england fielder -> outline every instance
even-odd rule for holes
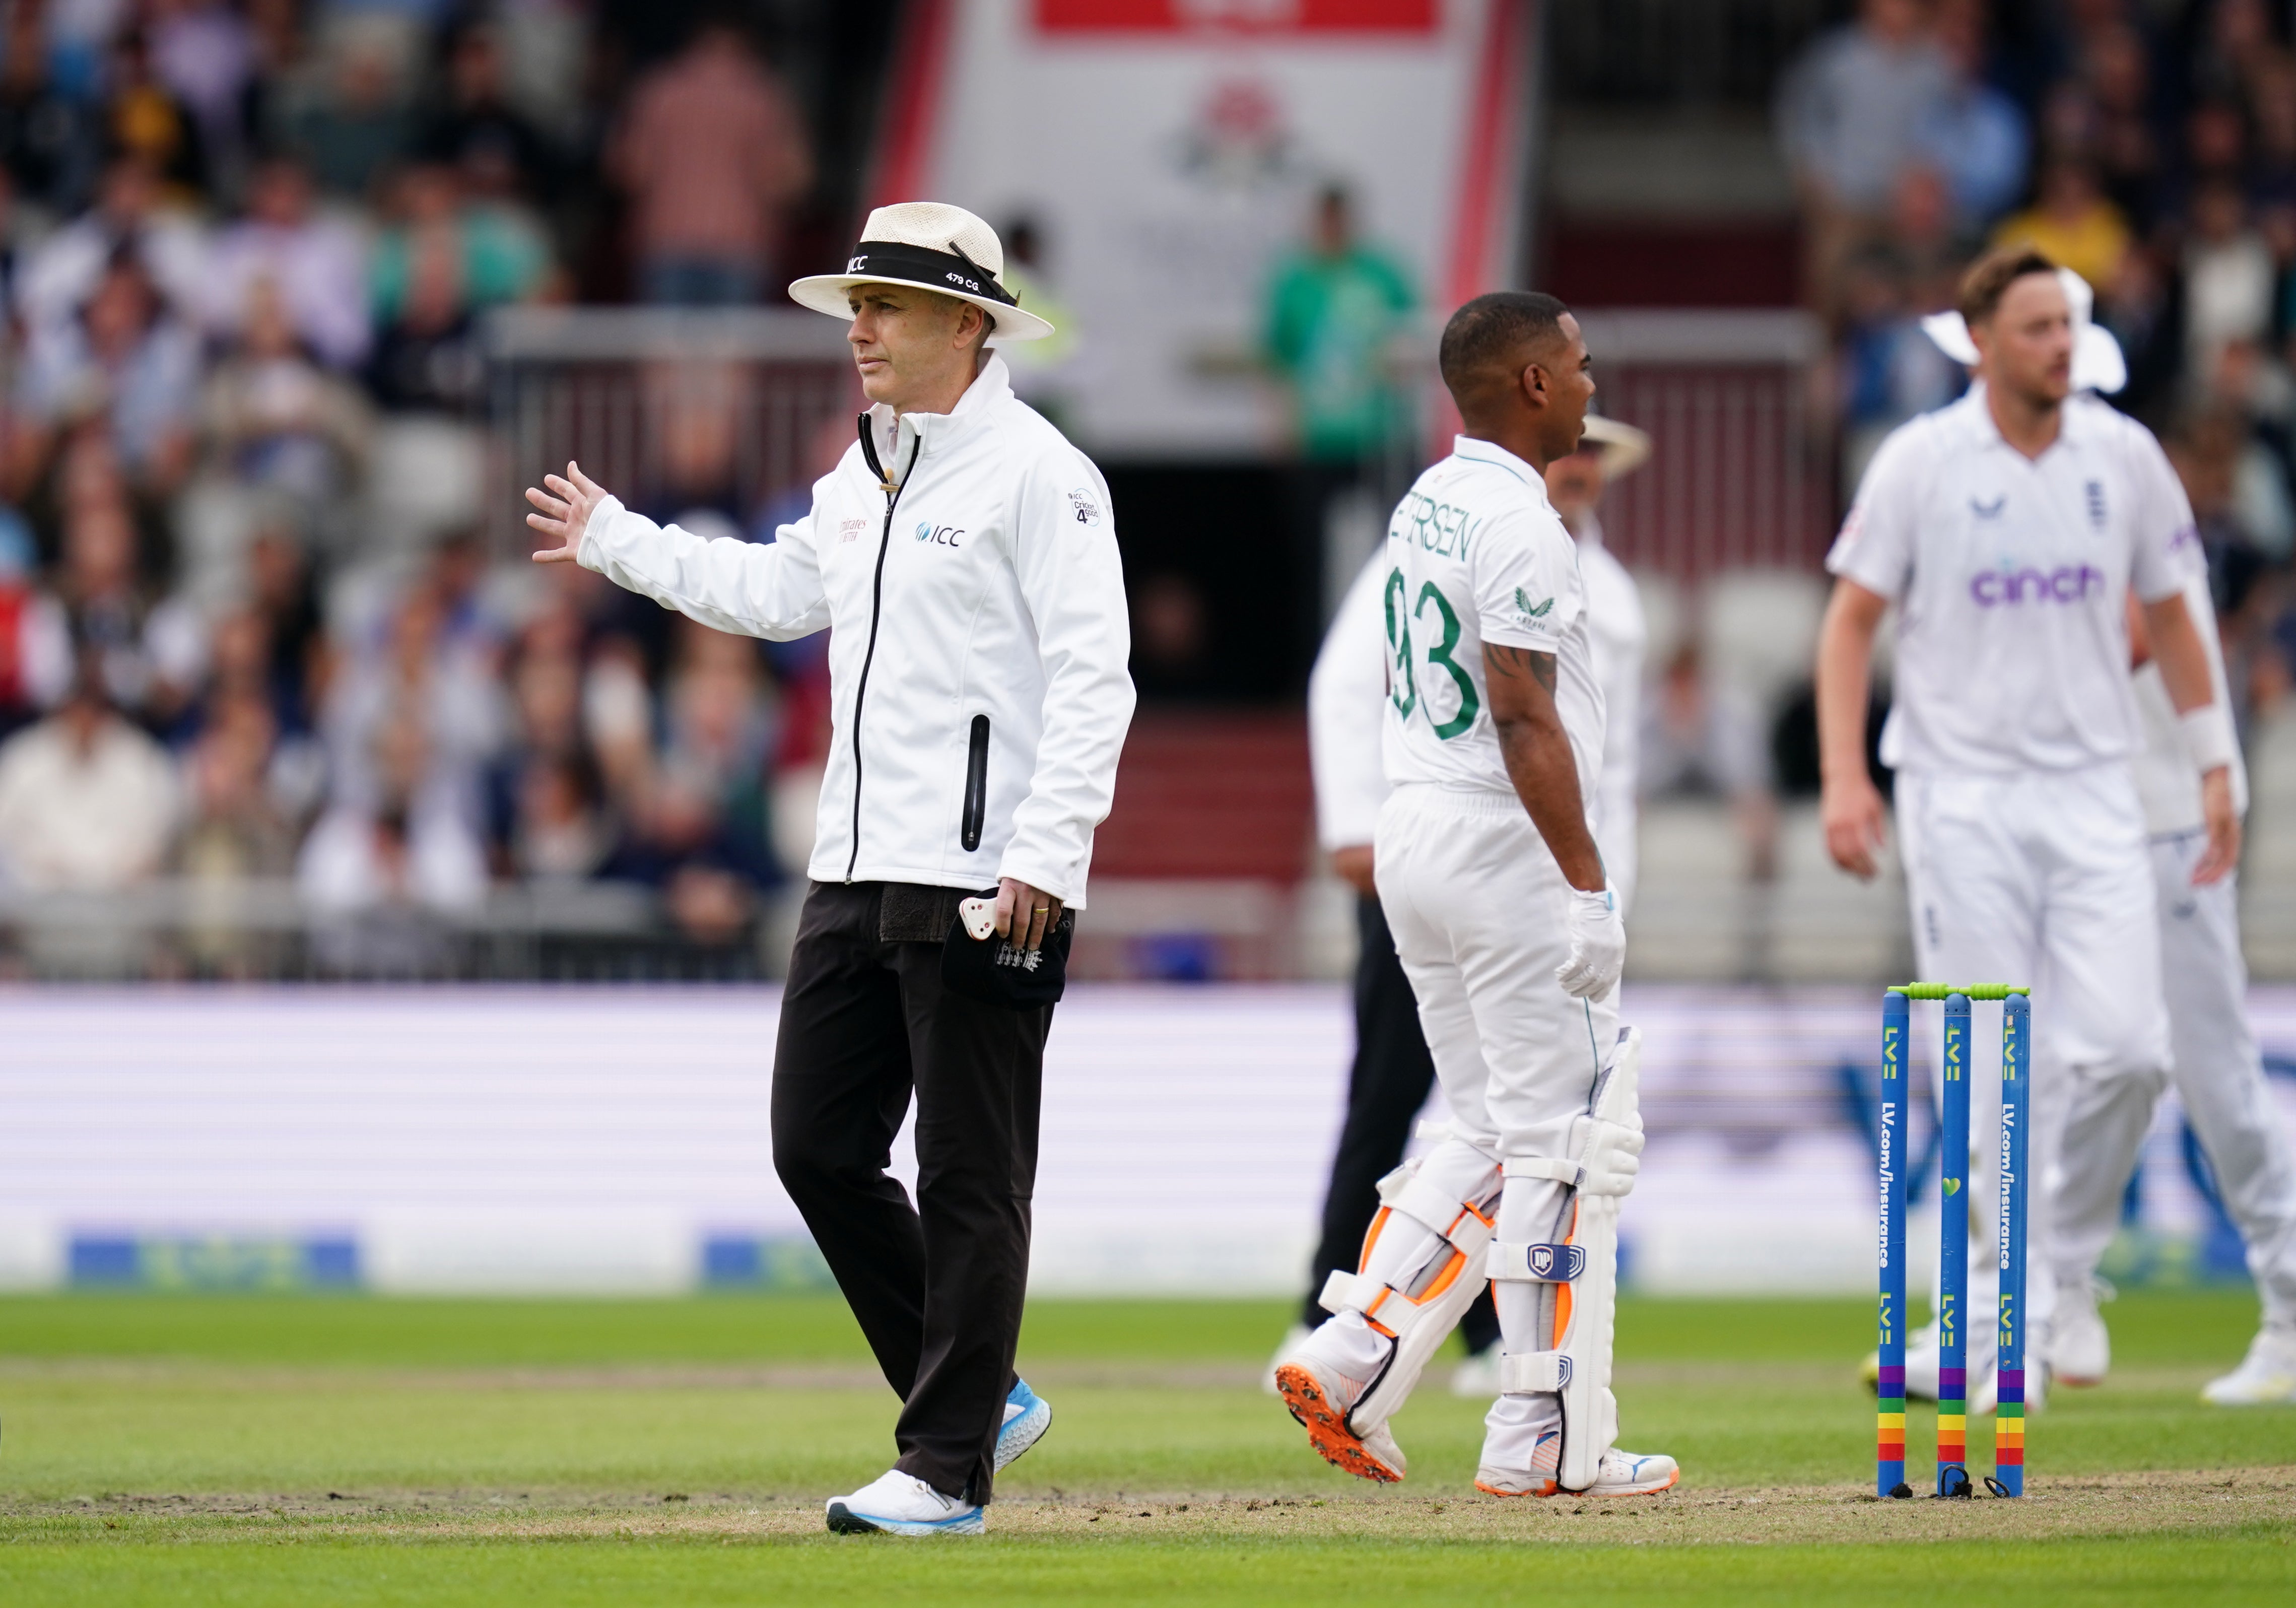
[[[2046,1179],[2060,1166],[2126,1178],[2113,1116],[2136,1091],[2156,1089],[2171,1062],[2144,819],[2128,762],[2138,744],[2124,598],[2135,591],[2196,782],[2206,841],[2190,862],[2193,886],[2218,882],[2236,861],[2240,831],[2231,791],[2232,727],[2184,595],[2197,554],[2189,507],[2165,455],[2148,431],[2101,401],[2072,391],[2072,357],[2087,314],[2086,289],[2035,251],[2003,250],[1979,260],[1964,280],[1959,302],[1975,349],[1977,383],[1960,401],[1899,427],[1877,452],[1827,563],[1837,580],[1821,634],[1816,674],[1826,844],[1838,866],[1869,879],[1884,831],[1884,804],[1866,772],[1864,727],[1872,649],[1883,612],[1898,604],[1896,693],[1882,754],[1898,772],[1898,808],[1919,970],[1930,980],[2031,984],[2037,1005],[2031,1174]],[[2030,1202],[2031,1257],[2045,1273],[2066,1266],[2065,1227],[2046,1187]],[[1991,1323],[1968,1324],[1969,1408],[1989,1411],[1994,1394]],[[2029,1319],[2037,1353],[2049,1356],[2057,1283],[2032,1278]],[[1935,1328],[1907,1354],[1908,1391],[1935,1392]],[[1998,1055],[1972,1067],[1983,1111]],[[1972,1288],[1972,1312],[1951,1321],[1989,1310],[1989,1292]]]
[[[2136,619],[2131,622],[2136,658],[2136,693],[2144,740],[2134,770],[2150,840],[2176,1088],[2187,1120],[2202,1142],[2226,1210],[2242,1235],[2263,1308],[2263,1323],[2240,1367],[2205,1386],[2202,1398],[2219,1406],[2296,1402],[2296,1163],[2270,1092],[2248,1013],[2234,878],[2195,886],[2192,874],[2208,842],[2206,812],[2166,684]],[[2054,1269],[2059,1305],[2047,1348],[2049,1366],[2058,1382],[2080,1386],[2102,1382],[2110,1366],[2109,1335],[2097,1309],[2096,1264],[2119,1226],[2127,1174],[2098,1166],[2065,1170],[2057,1206],[2062,1260]],[[2092,1120],[2112,1153],[2134,1158],[2150,1125],[2161,1085],[2132,1079],[2092,1092],[2103,1104]],[[2214,607],[2204,572],[2185,579],[2185,604],[2206,646],[2217,701],[2229,705]],[[2245,769],[2236,751],[2229,762],[2234,806],[2245,810]]]
[[[1454,1121],[1435,1146],[1387,1177],[1357,1273],[1332,1275],[1323,1304],[1334,1314],[1278,1365],[1278,1389],[1322,1456],[1364,1479],[1399,1481],[1406,1464],[1387,1423],[1487,1276],[1494,1281],[1505,1355],[1475,1483],[1489,1495],[1628,1494],[1666,1489],[1679,1475],[1673,1459],[1615,1450],[1616,1406],[1609,1389],[1618,1210],[1640,1164],[1636,1038],[1619,1030],[1614,991],[1624,955],[1624,931],[1589,820],[1604,727],[1578,557],[1540,480],[1546,465],[1577,449],[1594,381],[1577,321],[1551,296],[1505,291],[1476,299],[1453,316],[1441,340],[1441,371],[1465,425],[1452,455],[1421,476],[1390,523],[1382,614],[1390,652],[1383,761],[1393,788],[1374,828],[1375,880]]]

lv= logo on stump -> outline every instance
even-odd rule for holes
[[[1945,1038],[1940,1111],[1940,1195],[1938,1411],[1935,1497],[1966,1497],[1974,1494],[1966,1464],[1968,1258],[1965,1177],[1971,1153],[1969,1078],[1972,1001],[1999,1001],[2003,1006],[1997,1251],[1998,1279],[1994,1473],[1984,1481],[1992,1495],[2011,1498],[2023,1495],[2025,1374],[2026,1242],[2030,1185],[2027,1161],[2030,1104],[2029,989],[2007,985],[1913,983],[1891,987],[1884,995],[1878,1155],[1880,1209],[1876,1490],[1883,1498],[1911,1497],[1906,1476],[1906,1142],[1910,1005],[1915,999],[1943,1001]]]

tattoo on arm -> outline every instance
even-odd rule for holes
[[[1558,667],[1555,653],[1486,643],[1483,651],[1493,721],[1508,777],[1530,818],[1573,887],[1591,889],[1603,885],[1601,862],[1582,804],[1576,760],[1556,705]]]
[[[1484,647],[1486,669],[1505,678],[1513,679],[1528,676],[1551,694],[1556,689],[1558,675],[1555,654],[1526,649],[1487,643]]]

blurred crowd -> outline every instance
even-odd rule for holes
[[[582,295],[705,306],[750,301],[776,267],[815,168],[805,120],[770,62],[732,22],[704,17],[651,58],[597,67],[595,8],[578,0],[9,0],[0,7],[0,892],[131,889],[172,876],[208,883],[291,879],[312,907],[378,931],[364,915],[383,910],[468,912],[504,880],[614,877],[659,889],[677,930],[696,942],[738,942],[787,870],[783,843],[809,835],[809,768],[818,764],[819,652],[766,652],[686,624],[589,576],[521,572],[482,539],[484,319],[488,308]]]
[[[2286,9],[2256,0],[1861,0],[1852,21],[1815,41],[1784,79],[1775,115],[1803,202],[1805,295],[1834,336],[1830,399],[1840,423],[1844,501],[1882,436],[1898,424],[1959,394],[1964,375],[1918,331],[1920,315],[1953,305],[1959,271],[1988,244],[2030,243],[2081,275],[2096,291],[2095,317],[2117,336],[2128,360],[2129,384],[2112,399],[2161,436],[2190,493],[2208,553],[2243,714],[2288,690],[2296,630],[2282,581],[2296,549],[2296,50]]]

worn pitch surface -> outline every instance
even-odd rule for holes
[[[1033,1312],[1022,1366],[1056,1409],[1052,1434],[1005,1477],[987,1540],[914,1544],[824,1535],[819,1504],[886,1466],[893,1403],[834,1300],[804,1298],[614,1303],[112,1297],[0,1300],[0,1603],[759,1602],[834,1591],[868,1600],[1187,1602],[1545,1600],[1566,1584],[1693,1602],[1848,1601],[1956,1584],[2056,1601],[2286,1601],[2296,1588],[2296,1408],[2223,1412],[2196,1403],[2198,1383],[2236,1358],[2255,1317],[2246,1295],[2132,1296],[2108,1309],[2121,1360],[2106,1388],[2059,1397],[2033,1424],[2030,1497],[2021,1502],[1870,1499],[1871,1399],[1854,1382],[1867,1303],[1631,1301],[1622,1316],[1620,1388],[1627,1445],[1680,1456],[1685,1485],[1664,1497],[1610,1501],[1495,1501],[1471,1491],[1480,1407],[1444,1395],[1440,1363],[1396,1428],[1413,1466],[1404,1485],[1377,1489],[1327,1469],[1256,1376],[1285,1314],[1271,1303],[1043,1303]],[[1919,1415],[1908,1430],[1917,1481],[1931,1432]],[[1972,1425],[1973,1467],[1987,1467],[1984,1423]]]

